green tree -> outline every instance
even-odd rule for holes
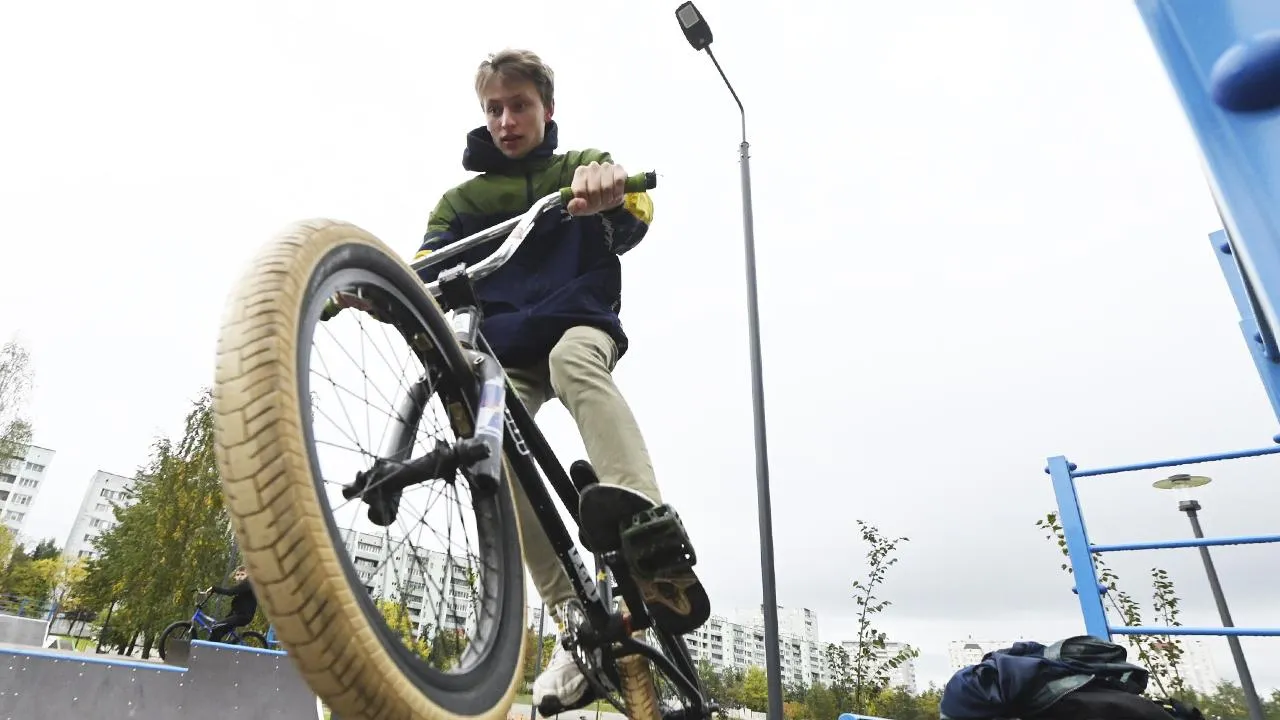
[[[0,524],[0,578],[3,578],[7,572],[15,556],[15,552],[20,549],[15,534],[6,526]]]
[[[866,578],[853,581],[854,599],[858,609],[858,631],[855,650],[851,656],[852,694],[850,710],[856,713],[865,713],[872,698],[888,687],[891,672],[918,655],[918,651],[908,646],[890,654],[887,648],[887,635],[873,627],[874,618],[885,611],[892,603],[877,596],[876,588],[884,584],[889,569],[898,563],[897,550],[899,543],[910,541],[907,537],[890,538],[884,535],[875,527],[861,520],[857,520],[862,539],[869,547],[866,555],[867,569]]]
[[[24,555],[13,563],[6,574],[3,586],[4,593],[43,602],[49,599],[62,572],[64,562],[59,558],[48,558],[33,560]]]
[[[916,696],[916,701],[919,712],[921,718],[925,718],[931,720],[935,720],[940,717],[940,705],[942,697],[942,689],[935,685],[931,684],[926,690]]]
[[[229,520],[225,510],[213,453],[211,396],[207,390],[195,401],[186,418],[182,435],[175,441],[163,437],[154,443],[148,465],[139,471],[125,503],[114,506],[116,525],[100,535],[95,543],[100,555],[88,564],[85,580],[75,588],[76,594],[95,609],[103,609],[115,602],[111,625],[132,632],[129,643],[140,636],[145,658],[159,631],[171,620],[190,613],[194,591],[221,582],[232,557]]]
[[[805,703],[809,710],[810,717],[814,720],[831,720],[838,717],[841,711],[830,688],[820,683],[814,683],[807,689]]]
[[[1210,692],[1202,692],[1188,691],[1181,696],[1182,701],[1193,705],[1199,709],[1207,720],[1243,720],[1249,717],[1244,692],[1240,686],[1223,680]],[[1280,720],[1280,690],[1276,690],[1267,698],[1259,698],[1262,702],[1264,716],[1269,720]]]
[[[15,341],[11,341],[0,347],[0,471],[4,471],[10,459],[24,460],[26,447],[31,442],[32,430],[30,424],[22,415],[32,384],[29,353]]]
[[[826,647],[824,653],[828,671],[831,678],[830,689],[836,707],[847,709],[851,707],[853,695],[854,676],[851,658],[847,650],[840,645],[829,643]]]
[[[746,671],[742,681],[741,702],[747,709],[758,712],[766,712],[768,705],[768,691],[767,676],[762,668],[755,666],[750,666]]]
[[[53,539],[47,538],[38,543],[34,549],[28,553],[28,557],[33,560],[39,560],[60,557],[60,550]]]
[[[791,700],[784,700],[783,705],[783,716],[784,720],[809,720],[809,710],[802,702]]]
[[[398,635],[404,645],[421,658],[426,659],[430,649],[425,641],[414,632],[410,616],[404,604],[384,599],[376,599],[375,605],[382,615],[389,628]]]
[[[530,687],[537,675],[546,669],[554,652],[558,639],[554,630],[550,633],[544,634],[539,644],[537,632],[532,628],[526,628],[526,641],[524,655],[524,682]],[[537,656],[541,647],[541,659]]]
[[[873,697],[870,703],[871,710],[874,715],[895,720],[924,720],[929,716],[922,712],[918,698],[903,688],[883,688]]]

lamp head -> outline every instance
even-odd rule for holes
[[[708,24],[692,2],[688,1],[683,3],[676,9],[675,13],[684,34],[692,47],[697,51],[705,50],[712,42],[713,36]]]

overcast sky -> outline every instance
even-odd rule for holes
[[[1065,453],[1084,468],[1266,445],[1278,428],[1237,328],[1237,315],[1205,236],[1219,227],[1191,136],[1132,2],[955,2],[754,4],[699,0],[716,34],[715,51],[749,110],[779,603],[816,609],[824,641],[852,637],[850,582],[864,571],[855,517],[911,539],[883,592],[895,604],[879,623],[893,638],[921,647],[920,680],[945,682],[947,641],[966,638],[1054,640],[1083,630],[1068,577],[1033,522],[1054,507],[1044,458]],[[686,46],[670,5],[570,0],[552,5],[504,0],[473,4],[248,0],[198,6],[173,2],[54,0],[7,5],[0,17],[0,199],[4,220],[0,337],[16,336],[32,351],[37,383],[30,408],[37,443],[57,451],[28,530],[63,541],[93,471],[133,474],[158,434],[176,432],[190,401],[212,378],[216,333],[226,294],[257,247],[288,222],[317,215],[352,221],[411,255],[438,195],[467,176],[459,165],[465,132],[483,122],[472,88],[473,69],[486,53],[510,45],[535,49],[556,69],[561,148],[603,147],[629,170],[659,170],[655,223],[643,245],[624,258],[624,323],[633,345],[615,374],[644,427],[664,492],[688,524],[717,611],[759,603],[760,583],[737,154],[737,110],[711,64]],[[1159,471],[1080,482],[1097,542],[1152,540],[1187,535],[1176,497],[1150,489]],[[1276,460],[1199,467],[1219,481],[1198,493],[1209,534],[1274,533]],[[1237,625],[1273,625],[1276,590],[1274,545],[1215,550]],[[1184,600],[1186,624],[1219,624],[1194,550],[1121,555],[1112,561],[1137,595],[1153,562],[1169,568]],[[1280,644],[1244,640],[1259,687],[1280,687]],[[566,461],[583,453],[567,413],[552,403],[540,419]],[[1225,640],[1213,639],[1218,672],[1234,680]]]

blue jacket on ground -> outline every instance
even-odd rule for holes
[[[1146,669],[1126,662],[1127,653],[1124,647],[1088,635],[1069,638],[1047,646],[1034,642],[1018,642],[1009,648],[988,653],[979,664],[965,668],[955,673],[945,686],[940,706],[941,720],[989,720],[995,718],[1023,718],[1038,714],[1066,695],[1090,683],[1137,694],[1145,690],[1149,675]]]
[[[552,348],[569,328],[583,324],[604,330],[616,342],[619,359],[629,346],[619,318],[621,303],[621,266],[618,256],[637,246],[646,233],[654,212],[648,193],[628,194],[623,205],[612,211],[584,217],[570,217],[564,209],[542,215],[510,261],[475,285],[485,318],[480,328],[501,363],[507,367],[530,367],[546,360]],[[494,144],[485,126],[469,132],[462,167],[481,173],[445,193],[431,214],[417,258],[527,211],[541,197],[571,185],[576,167],[594,162],[612,162],[609,153],[592,149],[555,154],[559,134],[555,122],[548,122],[543,143],[519,161],[506,157]],[[463,261],[472,266],[493,252],[499,244],[495,240],[419,273],[424,282],[430,282],[442,271]]]

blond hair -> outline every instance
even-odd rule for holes
[[[551,68],[544,63],[538,55],[528,50],[506,49],[492,54],[479,65],[475,80],[475,91],[479,97],[484,89],[495,77],[507,81],[528,81],[534,85],[544,105],[550,109],[554,104],[554,74]]]

